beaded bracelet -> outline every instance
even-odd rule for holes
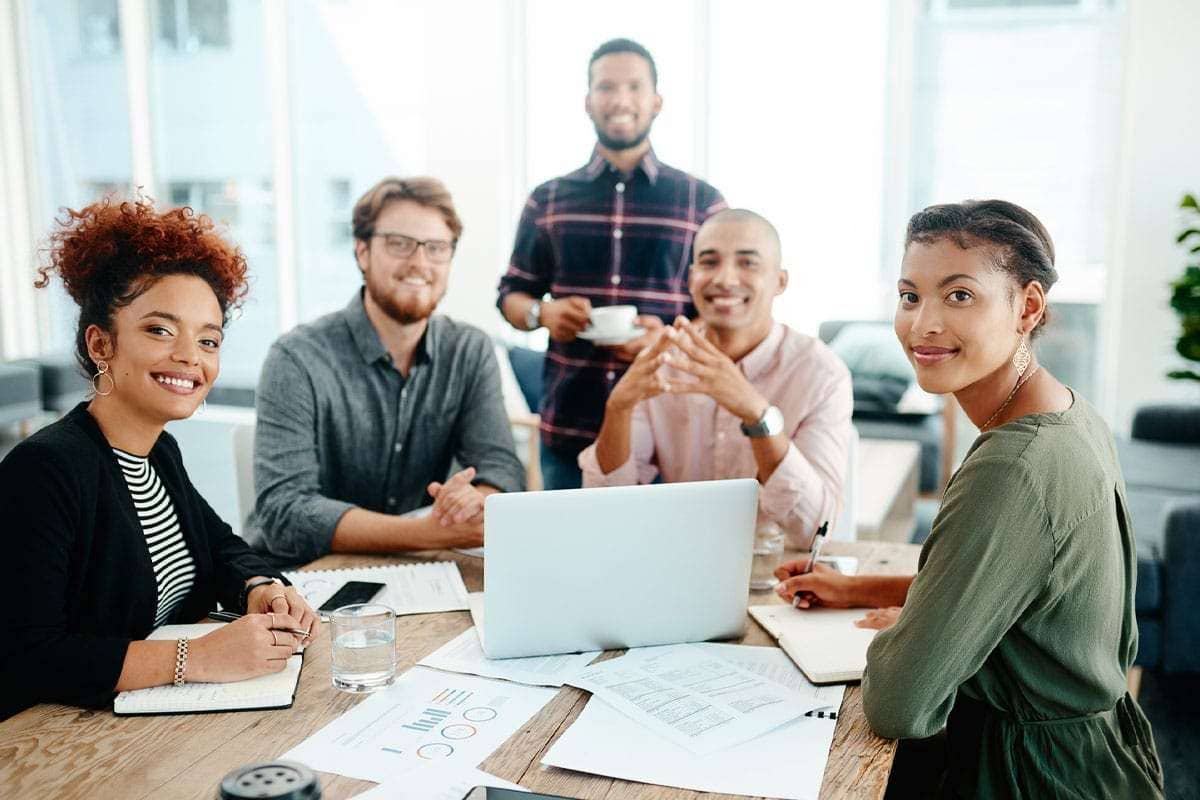
[[[177,650],[174,677],[174,686],[181,687],[185,685],[185,677],[188,654],[189,641],[187,637],[182,637],[177,640]]]

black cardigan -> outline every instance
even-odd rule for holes
[[[157,588],[147,545],[124,477],[109,444],[83,403],[61,419],[18,444],[0,464],[0,523],[3,527],[0,561],[0,720],[41,701],[98,707],[110,705],[130,641],[143,639],[152,631],[157,607]],[[164,431],[148,456],[172,502],[195,567],[194,587],[173,611],[169,622],[195,622],[219,601],[227,608],[237,608],[246,578],[256,575],[279,576],[278,571],[266,563],[217,516],[188,480],[176,440]]]

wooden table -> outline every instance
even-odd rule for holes
[[[327,631],[308,653],[294,707],[285,710],[150,717],[116,717],[109,711],[93,711],[44,703],[0,723],[0,796],[7,798],[213,798],[223,775],[242,764],[276,758],[360,701],[363,696],[341,693],[330,686],[330,648]],[[480,766],[484,770],[534,790],[586,798],[707,798],[715,795],[629,782],[540,766],[541,756],[582,710],[590,695],[580,690],[566,687]],[[871,733],[862,711],[860,687],[852,685],[845,694],[822,787],[821,798],[881,798],[884,792],[896,745]],[[472,625],[467,611],[400,617],[396,634],[402,671]],[[860,557],[860,572],[909,574],[916,570],[917,546],[866,542],[829,542],[829,553]],[[401,561],[454,559],[469,590],[482,589],[482,560],[441,551],[412,558],[329,556],[311,565],[316,569]],[[340,776],[321,774],[326,800],[350,797],[374,785]],[[744,644],[773,645],[768,635],[748,618]],[[754,593],[751,604],[775,601],[774,593]]]

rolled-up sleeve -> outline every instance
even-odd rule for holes
[[[484,334],[478,333],[471,349],[477,366],[469,372],[472,377],[464,389],[464,401],[456,422],[454,435],[456,460],[465,466],[474,467],[477,472],[473,483],[489,485],[503,492],[516,492],[525,490],[525,474],[520,460],[516,457],[511,428],[503,403],[499,369],[491,342]]]
[[[554,277],[555,263],[552,247],[547,235],[538,227],[537,220],[541,210],[537,198],[538,190],[528,198],[519,222],[512,253],[507,271],[499,281],[497,307],[502,309],[505,297],[514,291],[523,293],[540,299],[549,291]]]
[[[631,424],[630,456],[625,463],[608,473],[603,473],[595,454],[596,446],[594,442],[579,454],[577,461],[582,473],[582,485],[586,488],[648,484],[654,481],[660,472],[653,462],[655,451],[654,437],[648,418],[645,400],[634,408]]]
[[[333,533],[341,518],[354,504],[324,496],[321,492],[316,393],[310,377],[290,353],[277,343],[272,348],[264,364],[256,398],[257,422],[255,437],[254,473],[256,494],[255,524],[249,527],[247,535],[255,545],[281,559],[296,563],[308,562],[331,551]]]
[[[763,486],[759,502],[761,513],[779,524],[786,531],[790,547],[807,548],[814,532],[825,522],[836,523],[842,507],[852,432],[853,397],[849,372],[839,363],[840,369],[833,370],[814,400],[811,411],[795,426],[786,455]]]

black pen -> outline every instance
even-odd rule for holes
[[[814,536],[810,548],[810,558],[808,564],[801,574],[807,574],[811,573],[820,554],[820,551],[828,529],[829,524],[827,520],[820,527]],[[794,594],[792,604],[795,609],[799,604],[803,595],[811,593],[801,591]]]
[[[212,619],[225,622],[232,622],[244,616],[237,613],[225,611],[211,611],[206,615]],[[311,632],[302,629],[282,628],[272,628],[272,630],[277,630],[290,633],[297,636],[308,637]]]

